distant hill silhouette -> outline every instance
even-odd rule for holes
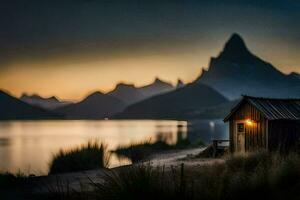
[[[131,84],[120,83],[116,85],[115,89],[108,93],[106,94],[108,95],[117,98],[121,100],[127,105],[129,105],[138,101],[139,101],[144,98],[141,92],[139,92],[137,88],[132,84]]]
[[[83,100],[81,102],[65,106],[59,108],[54,110],[54,111],[58,113],[63,114],[68,118],[75,119],[100,119],[104,118],[109,117],[114,114],[121,111],[125,108],[125,103],[120,100],[119,99],[112,96],[107,95],[100,92],[95,92],[88,96]]]
[[[156,95],[168,92],[175,89],[176,88],[169,83],[168,83],[156,78],[153,83],[150,84],[145,86],[140,87],[136,87],[132,84],[128,84],[122,83],[118,84],[115,89],[108,93],[107,94],[111,96],[115,97],[121,100],[127,104],[125,105],[130,105],[137,102],[150,97]]]
[[[268,62],[264,61],[250,52],[241,36],[237,34],[233,34],[227,42],[220,54],[216,57],[211,59],[208,70],[203,70],[200,76],[193,83],[186,85],[179,79],[176,87],[157,78],[151,84],[141,87],[136,87],[132,84],[119,83],[112,91],[105,94],[98,92],[93,93],[78,103],[56,107],[64,104],[54,97],[46,99],[36,96],[21,96],[22,100],[31,104],[50,109],[55,108],[54,112],[60,113],[72,119],[87,119],[104,118],[113,116],[117,118],[175,118],[179,119],[202,118],[220,118],[229,111],[231,107],[242,94],[266,97],[300,98],[300,77],[299,73],[294,72],[287,75],[281,72]],[[0,105],[4,110],[1,114],[2,119],[42,118],[53,117],[53,113],[47,111],[27,104],[1,91]]]
[[[100,92],[95,92],[85,98],[85,99],[78,103],[73,104],[60,107],[53,110],[58,113],[63,114],[68,118],[73,119],[98,119],[107,118],[113,116],[113,115],[122,111],[129,105],[133,103],[137,102],[154,95],[163,93],[174,89],[174,87],[170,84],[162,81],[156,78],[155,81],[148,85],[138,88],[131,84],[120,83],[116,85],[115,89],[105,94]]]
[[[273,97],[300,97],[300,83],[299,74],[295,73],[288,75],[286,75],[279,71],[269,63],[262,60],[249,51],[243,39],[237,34],[233,34],[226,44],[223,50],[218,57],[211,59],[209,67],[207,71],[203,70],[197,82],[209,85],[230,99],[238,99],[242,94],[246,94],[254,96]]]
[[[228,102],[226,98],[213,89],[205,85],[201,84],[192,83],[185,86],[176,90],[163,94],[155,96],[132,105],[128,107],[121,113],[114,116],[117,118],[133,118],[137,119],[142,118],[182,118],[184,114],[194,110],[200,110],[209,107]]]
[[[1,106],[0,113],[0,120],[4,120],[23,119],[49,119],[60,118],[63,116],[60,116],[44,109],[30,105],[14,97],[3,91],[0,91],[0,108]]]
[[[148,85],[141,87],[138,88],[139,92],[141,92],[143,96],[143,99],[149,98],[149,97],[164,93],[174,90],[176,88],[171,84],[163,81],[158,78],[155,78],[154,82]]]
[[[61,101],[59,100],[55,97],[44,98],[38,95],[32,95],[22,94],[21,98],[19,99],[29,104],[46,109],[51,110],[67,105],[71,104],[71,102]]]

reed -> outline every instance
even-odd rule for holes
[[[89,141],[88,143],[72,149],[66,150],[61,150],[56,154],[54,155],[49,167],[49,174],[52,174],[81,171],[97,169],[102,168],[107,168],[109,165],[110,155],[107,150],[107,145],[103,143],[96,141]]]

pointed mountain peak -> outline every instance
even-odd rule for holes
[[[24,92],[24,94],[23,92],[20,98],[26,98],[30,96],[28,94]]]
[[[253,56],[252,55],[248,49],[243,39],[239,34],[235,33],[234,33],[226,43],[223,50],[220,55],[219,57],[220,57],[231,60],[244,60],[249,58]]]
[[[180,79],[177,80],[176,88],[180,88],[184,86],[184,82]]]
[[[160,78],[156,77],[153,83],[149,85],[164,85],[171,86],[172,88],[172,84],[166,81],[161,80]]]
[[[204,75],[208,70],[203,67],[202,67],[201,71],[200,76]]]
[[[185,87],[183,86],[185,85],[181,79],[178,79],[176,87],[177,88]]]
[[[227,42],[226,41],[225,49],[230,49],[234,48],[247,49],[246,45],[243,39],[239,34],[235,33],[234,34],[233,33]]]
[[[48,98],[49,100],[58,101],[60,100],[55,96],[52,96]]]
[[[157,77],[155,77],[154,83],[164,83],[164,81],[163,81]]]
[[[184,84],[182,80],[180,79],[178,79],[177,82],[177,84]]]

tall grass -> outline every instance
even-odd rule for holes
[[[69,150],[60,150],[59,153],[55,154],[49,167],[49,174],[53,174],[71,172],[81,171],[88,170],[103,168],[108,168],[110,156],[107,150],[107,146],[103,143],[95,141],[90,141],[86,144]]]
[[[251,154],[244,156],[237,156],[229,158],[224,164],[218,164],[211,166],[194,167],[185,169],[183,165],[181,167],[173,168],[167,170],[163,167],[154,168],[150,166],[146,166],[142,165],[129,167],[117,173],[108,174],[101,183],[95,183],[94,199],[125,199],[185,199],[218,200],[253,199],[257,198],[274,199],[299,199],[300,195],[300,155],[292,154],[284,157],[276,154],[265,153]]]

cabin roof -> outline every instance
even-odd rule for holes
[[[265,98],[259,97],[243,96],[242,100],[233,108],[229,114],[225,117],[224,122],[228,121],[231,117],[240,107],[244,102],[248,102],[249,103],[259,110],[268,120],[300,120],[300,99],[283,99]]]

